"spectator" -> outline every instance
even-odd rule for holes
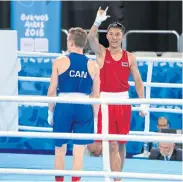
[[[159,142],[159,147],[157,148],[152,148],[151,153],[150,151],[149,159],[156,160],[163,160],[178,161],[182,161],[182,150],[180,148],[176,148],[174,143],[165,143],[161,142],[160,144]]]
[[[164,117],[160,117],[157,121],[157,127],[158,131],[156,132],[161,132],[161,129],[169,129],[169,123],[168,119]],[[154,148],[158,147],[158,143],[149,143],[149,152],[154,146]]]
[[[168,129],[169,127],[169,123],[168,119],[164,117],[160,117],[157,121],[157,129],[158,131],[156,132],[161,132],[161,129]],[[149,147],[146,149],[146,152],[144,148],[142,149],[142,153],[145,153],[143,154],[150,152],[152,148],[157,148],[158,147],[158,143],[154,143],[150,142],[151,143],[147,143],[149,144],[147,145],[148,144],[144,145]]]
[[[157,128],[159,133],[161,130],[162,129],[168,129],[169,127],[169,123],[168,119],[164,117],[160,117],[157,122]]]

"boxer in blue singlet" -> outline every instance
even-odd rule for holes
[[[87,39],[87,34],[82,28],[76,27],[78,28],[70,28],[67,43],[68,51],[70,52],[68,55],[58,58],[54,61],[52,69],[52,73],[50,85],[48,91],[48,96],[56,96],[57,88],[59,89],[59,97],[67,97],[71,99],[73,97],[77,97],[83,99],[89,97],[99,97],[100,85],[99,72],[99,68],[96,62],[87,58],[83,53],[83,49],[86,43]],[[66,133],[94,133],[94,118],[97,117],[97,111],[96,107],[91,105],[78,104],[50,103],[48,111],[48,123],[53,126],[53,132]],[[93,140],[73,140],[73,170],[82,170],[83,158],[84,154],[85,146],[94,142]],[[60,170],[64,170],[64,161],[66,150],[66,145],[70,139],[56,139],[55,142],[55,168]],[[56,176],[55,179],[57,181],[63,181],[65,177],[61,176]],[[80,181],[80,176],[72,177],[72,181]]]

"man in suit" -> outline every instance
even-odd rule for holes
[[[159,142],[159,148],[152,148],[149,156],[149,159],[158,160],[163,160],[178,161],[182,161],[182,150],[178,148],[175,148],[175,144],[173,143],[165,143],[161,142],[160,144]]]
[[[157,132],[163,132],[160,130],[165,129],[169,129],[169,123],[168,119],[164,117],[159,117],[161,118],[158,118],[157,122],[156,126],[157,124]],[[158,148],[159,143],[155,142],[148,142],[147,144],[148,146],[145,152],[143,147],[142,149],[142,153],[146,154],[144,153],[149,152],[150,152],[152,148]]]
[[[160,117],[159,119],[158,117],[157,123],[157,127],[158,131],[156,132],[163,132],[160,130],[165,129],[169,129],[169,123],[168,119],[164,117]],[[149,145],[149,150],[150,152],[152,148],[155,147],[157,148],[158,146],[158,144],[153,142],[154,143],[150,142]]]

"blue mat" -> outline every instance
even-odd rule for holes
[[[54,155],[42,155],[20,154],[5,154],[1,153],[0,156],[0,168],[14,168],[37,169],[54,169]],[[124,168],[124,172],[146,173],[151,174],[149,173],[168,174],[175,174],[182,175],[182,162],[165,161],[161,161],[137,159],[126,159]],[[16,175],[0,174],[0,181],[36,181],[54,181],[54,176],[28,175]],[[84,171],[103,171],[103,165],[102,158],[93,157],[89,157],[85,156],[84,163]],[[164,182],[167,180],[152,180],[132,179],[124,178],[123,182],[159,182]],[[104,181],[104,178],[96,177],[82,177],[82,181]],[[66,164],[65,168],[70,170],[72,163],[72,157],[68,156],[66,158]],[[65,181],[71,181],[69,176],[65,177]],[[173,182],[175,181],[170,181]]]

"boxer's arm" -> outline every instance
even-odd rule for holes
[[[98,34],[98,28],[102,22],[106,20],[106,19],[110,17],[110,16],[107,15],[108,6],[105,10],[100,9],[102,8],[100,7],[97,12],[96,18],[95,21],[88,34],[88,38],[89,44],[94,53],[95,53],[97,62],[100,67],[101,68],[103,64],[105,52],[106,50],[104,46],[100,44],[99,43],[97,36]]]
[[[135,56],[134,57],[131,53],[129,56],[130,62],[131,63],[130,68],[135,84],[136,91],[138,95],[139,98],[144,98],[144,87],[143,82],[141,78],[141,76],[139,72]]]
[[[90,30],[88,34],[88,40],[90,47],[95,54],[96,56],[96,60],[99,66],[102,67],[103,62],[105,53],[105,47],[99,43],[99,41],[97,37],[98,31],[98,27],[95,25],[93,25]]]
[[[55,97],[57,92],[58,76],[57,61],[54,61],[52,67],[52,73],[51,77],[50,84],[48,91],[48,96],[53,97]],[[49,111],[53,111],[55,104],[53,103],[49,103]]]
[[[102,57],[102,53],[103,49],[105,49],[103,45],[100,44],[98,38],[97,39],[98,31],[98,27],[95,25],[93,25],[89,31],[87,38],[88,38],[89,44],[92,50],[93,50],[97,57],[100,57],[98,58]]]
[[[96,63],[95,66],[96,73],[93,79],[93,85],[92,92],[90,96],[90,98],[99,98],[100,96],[100,70],[98,65]],[[99,104],[95,104],[93,105],[94,117],[97,118],[98,116]]]
[[[138,95],[139,98],[144,98],[144,87],[143,82],[141,78],[141,76],[139,72],[135,56],[134,57],[131,53],[128,58],[130,58],[130,68],[132,75],[134,79],[136,91]],[[140,113],[139,111],[140,116],[145,116],[148,112],[148,105],[146,104],[141,104],[140,107]]]

